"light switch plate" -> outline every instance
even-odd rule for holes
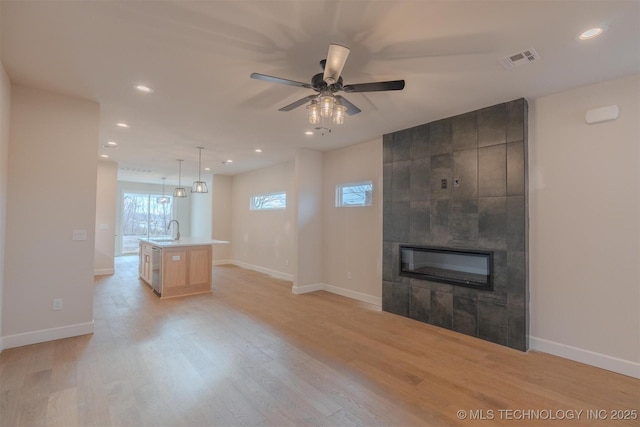
[[[72,236],[72,240],[77,241],[83,241],[87,239],[87,231],[85,230],[73,230]]]
[[[180,261],[181,258],[180,255],[173,255],[172,257],[172,261]]]

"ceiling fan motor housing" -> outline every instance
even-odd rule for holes
[[[343,84],[343,80],[341,76],[335,84],[329,85],[325,82],[323,77],[323,73],[318,73],[312,77],[311,84],[312,88],[318,92],[321,92],[328,89],[333,93],[342,90]]]

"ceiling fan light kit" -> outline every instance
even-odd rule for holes
[[[320,117],[327,118],[332,116],[334,103],[335,103],[335,98],[329,93],[325,93],[320,96]]]
[[[319,124],[326,119],[331,119],[332,123],[338,125],[344,123],[345,114],[350,116],[360,113],[360,109],[345,98],[335,93],[341,91],[349,93],[401,90],[406,86],[404,80],[398,80],[382,82],[376,82],[348,85],[343,85],[341,74],[350,52],[347,47],[335,44],[331,44],[328,51],[327,58],[319,62],[324,72],[313,76],[310,84],[257,73],[251,73],[250,78],[309,89],[316,91],[318,95],[310,95],[283,107],[278,111],[290,111],[305,104],[310,101],[307,109],[309,124]]]
[[[333,119],[333,123],[336,124],[341,125],[339,124],[344,124],[344,119],[346,111],[346,108],[343,104],[342,106],[338,100],[334,105]]]
[[[307,107],[309,122],[309,123],[314,124],[319,124],[320,122],[320,108],[317,99],[313,99],[309,105]]]

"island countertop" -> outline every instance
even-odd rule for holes
[[[229,241],[210,239],[193,237],[183,237],[179,240],[171,240],[166,238],[155,240],[151,238],[139,238],[140,241],[154,246],[162,248],[169,247],[177,247],[200,246],[207,245],[224,244],[228,244]]]

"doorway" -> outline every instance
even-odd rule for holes
[[[158,194],[123,192],[121,203],[121,243],[120,252],[123,254],[131,254],[139,252],[139,238],[171,238],[171,233],[167,228],[170,222],[173,218],[173,198]]]

